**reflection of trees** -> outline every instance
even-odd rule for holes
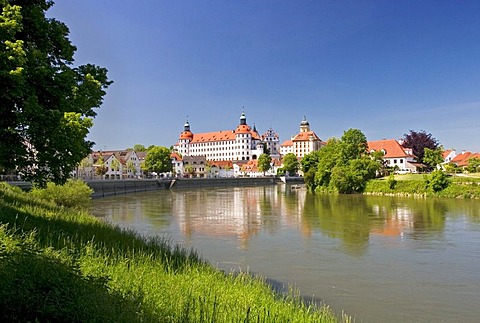
[[[347,252],[356,255],[362,254],[367,250],[370,234],[397,236],[407,234],[414,239],[424,240],[437,238],[443,235],[445,228],[446,214],[449,212],[458,213],[458,201],[445,199],[424,199],[351,195],[319,195],[307,194],[305,198],[305,205],[303,213],[303,224],[314,230],[317,229],[329,237],[341,239]]]
[[[430,199],[424,199],[389,197],[378,197],[371,196],[365,197],[368,205],[373,211],[378,220],[372,228],[372,231],[379,233],[384,233],[397,231],[402,234],[408,234],[413,238],[418,237],[422,239],[432,238],[442,234],[445,226],[445,215],[448,210],[448,200]]]
[[[305,198],[305,205],[303,215],[303,219],[304,223],[312,228],[317,228],[326,235],[333,238],[339,238],[344,244],[346,251],[354,255],[362,255],[367,249],[370,231],[368,208],[363,197],[355,195],[323,195],[307,194]]]

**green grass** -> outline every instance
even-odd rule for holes
[[[120,230],[96,219],[92,216],[81,211],[57,206],[51,202],[37,198],[0,182],[0,278],[0,321],[58,321],[81,322],[326,322],[349,321],[346,315],[338,318],[326,307],[319,308],[302,301],[297,290],[285,295],[276,293],[265,283],[264,279],[246,274],[226,274],[216,269],[198,257],[195,252],[179,248],[162,239],[145,239],[132,232]]]
[[[432,197],[464,198],[475,199],[480,199],[480,176],[473,175],[451,176],[449,178],[450,183],[446,188],[438,192],[434,192],[426,188],[424,177],[429,175],[421,174],[407,174],[403,175],[395,175],[395,179],[397,182],[393,190],[388,186],[388,177],[368,181],[364,193],[369,194],[396,195],[400,195]]]

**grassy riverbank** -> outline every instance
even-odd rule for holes
[[[64,207],[60,207],[0,182],[0,300],[0,318],[4,321],[135,322],[325,322],[348,321],[346,317],[337,319],[327,307],[318,308],[303,303],[295,290],[288,295],[278,295],[260,278],[254,278],[247,274],[224,274],[203,261],[193,252],[170,245],[167,241],[142,238],[131,232],[126,232],[106,224],[83,212]]]
[[[367,183],[364,193],[366,194],[417,196],[460,198],[480,199],[480,177],[474,175],[472,176],[461,176],[457,175],[448,177],[448,186],[438,191],[434,191],[426,185],[425,177],[430,175],[414,174],[407,174],[405,175],[395,175],[395,182],[392,186],[388,177],[372,180]]]

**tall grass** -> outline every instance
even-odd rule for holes
[[[63,207],[58,207],[52,202],[40,199],[0,182],[0,288],[0,320],[5,321],[135,322],[324,322],[349,321],[347,316],[338,318],[326,307],[320,308],[302,301],[296,290],[286,295],[275,293],[262,279],[245,274],[226,274],[215,269],[204,261],[194,252],[177,247],[162,239],[145,239],[130,231],[123,231],[98,220],[84,212]]]
[[[458,177],[450,177],[448,187],[436,192],[430,189],[429,188],[424,178],[417,176],[408,179],[395,177],[396,182],[394,187],[390,186],[387,178],[371,180],[367,183],[364,193],[369,194],[394,195],[401,195],[431,197],[467,198],[474,199],[480,199],[480,179],[476,178]]]

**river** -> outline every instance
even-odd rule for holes
[[[353,195],[317,195],[308,193],[304,188],[294,189],[290,186],[279,185],[265,187],[182,190],[166,190],[114,196],[93,201],[93,211],[95,215],[121,227],[133,229],[146,236],[160,236],[186,248],[192,248],[215,266],[226,271],[245,271],[265,277],[277,287],[294,287],[308,300],[325,303],[338,313],[343,311],[358,322],[478,322],[480,315],[480,201],[447,199],[426,199]]]

